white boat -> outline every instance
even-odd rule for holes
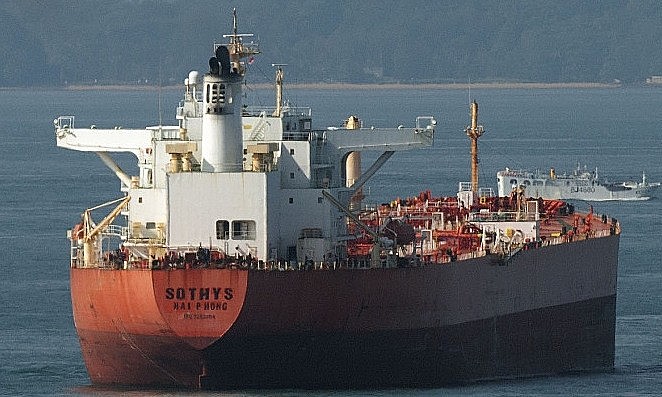
[[[507,196],[515,188],[524,188],[525,194],[531,197],[541,197],[547,199],[570,199],[592,201],[627,200],[649,200],[660,185],[660,182],[649,183],[644,172],[641,182],[632,181],[617,183],[611,183],[601,182],[598,177],[597,168],[593,171],[582,170],[579,166],[570,174],[557,174],[552,167],[548,175],[539,171],[513,170],[508,168],[497,172],[498,191],[500,196]]]

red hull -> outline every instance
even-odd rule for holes
[[[490,378],[526,376],[580,370],[613,368],[618,235],[523,251],[504,266],[491,257],[412,268],[354,270],[263,271],[198,269],[194,270],[121,270],[71,269],[74,315],[91,381],[101,384],[227,388],[250,387],[344,387],[425,386]]]

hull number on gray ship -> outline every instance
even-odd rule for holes
[[[595,192],[595,188],[590,186],[579,186],[577,187],[571,187],[571,189],[570,189],[572,193],[593,193]]]

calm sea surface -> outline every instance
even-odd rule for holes
[[[52,120],[59,115],[76,115],[76,126],[137,127],[158,124],[161,113],[164,124],[175,124],[174,108],[182,96],[179,91],[112,91],[0,90],[0,249],[0,395],[187,395],[183,392],[107,390],[91,386],[82,360],[72,318],[68,282],[68,241],[65,235],[84,209],[119,197],[119,183],[94,154],[56,149]],[[326,91],[286,90],[286,95],[294,105],[313,107],[315,127],[338,126],[350,113],[361,117],[365,126],[413,125],[416,115],[434,115],[439,123],[434,148],[395,155],[368,184],[374,202],[412,195],[429,188],[436,194],[455,194],[458,182],[470,180],[469,141],[463,130],[469,122],[469,101],[476,98],[480,107],[480,122],[487,129],[479,144],[481,185],[496,188],[495,172],[503,167],[571,170],[579,163],[597,171],[611,181],[637,180],[645,170],[650,181],[662,181],[662,88],[609,88],[605,89],[477,90],[468,91],[428,90]],[[589,396],[619,395],[659,395],[662,391],[662,198],[643,202],[594,203],[597,212],[612,215],[622,222],[617,309],[616,364],[615,372],[495,382],[453,388],[357,392],[259,391],[225,393],[234,396],[397,396],[486,395],[521,396],[578,395]],[[246,89],[247,102],[271,106],[272,92]],[[119,158],[126,169],[132,170],[132,158]],[[588,210],[588,204],[579,202],[578,209]]]

